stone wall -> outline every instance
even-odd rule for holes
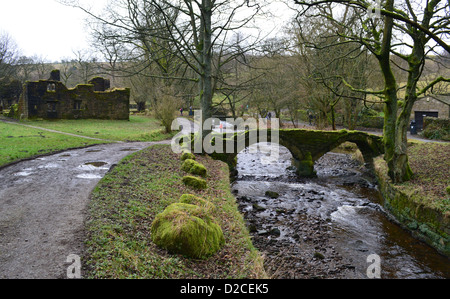
[[[411,119],[415,119],[415,111],[430,111],[434,112],[435,111],[439,112],[439,118],[450,118],[450,105],[446,104],[442,101],[429,97],[425,98],[423,98],[419,100],[417,100],[413,108]]]
[[[68,89],[65,85],[58,81],[52,80],[42,80],[35,82],[28,82],[24,85],[24,89],[19,104],[19,114],[24,118],[63,119],[104,119],[129,120],[130,89],[116,89],[109,91],[95,91],[94,84],[79,85],[72,89]],[[95,87],[99,90],[98,85],[108,86],[108,82],[101,83],[98,77],[95,81]]]
[[[379,184],[379,188],[384,200],[384,207],[402,227],[410,231],[412,235],[430,245],[442,254],[450,257],[450,218],[437,209],[424,204],[419,192],[412,192],[408,194],[395,186],[387,175],[387,166],[382,157],[377,157],[375,163],[375,173]]]

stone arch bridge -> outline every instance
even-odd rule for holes
[[[291,153],[294,159],[293,163],[297,170],[298,175],[306,177],[314,177],[316,174],[314,170],[314,163],[323,156],[343,143],[347,142],[351,142],[356,144],[363,155],[365,162],[369,167],[373,167],[373,158],[378,156],[384,153],[384,149],[382,137],[359,131],[349,131],[345,130],[337,131],[324,131],[292,129],[283,129],[272,132],[269,128],[269,130],[253,130],[232,134],[228,133],[212,134],[211,136],[213,151],[205,151],[215,159],[221,160],[228,163],[232,168],[236,163],[236,158],[239,152],[254,144],[262,142],[270,142],[277,143],[287,148]]]

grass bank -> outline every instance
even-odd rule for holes
[[[102,179],[91,195],[91,203],[88,210],[86,251],[85,258],[87,278],[160,278],[164,279],[193,278],[237,279],[242,278],[265,278],[262,258],[259,253],[253,246],[242,216],[239,212],[235,198],[230,191],[229,170],[226,164],[206,156],[198,156],[196,160],[205,165],[208,171],[208,189],[201,191],[195,191],[182,184],[182,178],[187,174],[181,170],[182,162],[179,155],[172,152],[170,146],[158,145],[134,154],[126,158]],[[193,260],[180,255],[173,255],[159,248],[151,241],[150,230],[154,217],[171,204],[178,202],[183,194],[191,194],[213,202],[218,208],[214,216],[224,232],[226,244],[217,254],[205,260]]]
[[[414,175],[412,180],[399,186],[404,191],[416,189],[415,190],[426,195],[427,205],[435,207],[445,213],[448,212],[450,217],[450,194],[447,193],[446,189],[450,184],[450,143],[412,143],[409,149],[410,162]]]
[[[387,167],[385,162],[381,157],[376,159],[375,164],[375,169],[379,182],[381,191],[385,200],[385,206],[395,217],[399,222],[407,228],[416,236],[429,244],[445,255],[450,256],[450,195],[447,190],[450,183],[450,144],[430,143],[411,143],[409,149],[409,157],[411,167],[414,173],[412,180],[401,184],[393,184],[387,175]]]
[[[59,120],[55,121],[47,120],[29,120],[22,122],[25,124],[64,132],[84,136],[109,140],[120,141],[138,141],[142,142],[153,141],[160,141],[172,137],[172,135],[162,133],[163,128],[158,120],[150,117],[134,115],[130,117],[130,121],[122,120]]]

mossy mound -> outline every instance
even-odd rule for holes
[[[189,152],[184,152],[181,157],[181,160],[184,161],[188,159],[193,160],[195,160],[196,159],[194,154],[193,154]]]
[[[206,177],[207,173],[207,170],[204,165],[201,164],[191,159],[186,159],[183,164],[182,166],[182,170],[183,170],[190,173],[194,175],[198,175],[204,177]]]
[[[152,241],[160,247],[165,249],[174,254],[181,254],[189,258],[202,259],[206,258],[216,253],[224,245],[225,241],[222,229],[215,223],[213,218],[209,216],[207,211],[199,206],[181,203],[171,204],[163,213],[156,216],[151,228]]]
[[[446,187],[446,192],[449,196],[450,195],[450,185]]]
[[[191,159],[186,159],[183,164],[182,166],[182,170],[186,171],[188,172],[192,166],[197,162]]]
[[[214,204],[202,198],[197,197],[193,195],[188,194],[184,194],[180,199],[180,203],[195,205],[201,207],[205,209],[209,212],[210,211],[211,212],[215,211],[216,208]]]
[[[270,198],[275,199],[279,198],[280,196],[277,192],[269,191],[268,190],[265,194],[266,196]]]
[[[190,176],[184,176],[182,180],[185,185],[198,190],[202,190],[207,188],[207,182],[204,180],[196,177]]]

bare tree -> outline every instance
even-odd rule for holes
[[[156,103],[154,111],[155,117],[160,120],[165,129],[166,133],[170,133],[172,130],[172,124],[176,117],[176,112],[178,107],[180,107],[180,98],[175,95],[175,90],[173,90],[173,87],[163,86],[157,90],[157,95],[156,95],[159,99]]]
[[[12,76],[14,72],[14,66],[17,62],[19,54],[18,47],[10,36],[6,33],[0,32],[0,78]]]
[[[98,73],[96,63],[96,59],[93,55],[93,53],[88,50],[74,50],[73,53],[76,58],[74,59],[76,70],[77,81],[82,83],[87,84],[92,77]]]
[[[340,35],[344,35],[360,26],[358,18],[351,9],[347,8],[339,15],[339,23],[323,18],[315,17],[311,18],[301,15],[296,18],[290,31],[294,42],[294,55],[299,58],[299,66],[302,70],[298,76],[307,90],[308,108],[319,113],[319,123],[326,122],[320,126],[325,126],[329,119],[334,130],[336,129],[336,110],[340,108],[343,110],[344,122],[350,129],[355,129],[358,114],[364,103],[368,101],[367,94],[350,90],[343,82],[343,77],[350,84],[358,89],[365,89],[377,87],[372,76],[373,70],[372,66],[374,59],[367,49],[362,48],[359,44],[346,42]],[[320,8],[318,14],[334,14],[331,4]]]
[[[242,117],[246,110],[247,105],[250,100],[253,86],[255,78],[250,75],[253,69],[251,63],[252,59],[251,50],[246,43],[248,38],[249,37],[240,32],[236,32],[233,36],[228,46],[226,51],[222,51],[222,61],[215,62],[223,64],[215,69],[221,70],[216,75],[217,92],[223,95],[223,100],[216,104],[214,106],[227,107],[231,111],[233,118]]]
[[[253,58],[252,67],[253,65],[252,74],[254,77],[251,88],[252,92],[252,99],[251,104],[257,108],[259,113],[262,117],[267,117],[270,112],[270,117],[275,117],[281,119],[282,110],[287,110],[294,125],[297,112],[300,107],[303,90],[297,77],[298,73],[297,65],[294,57],[285,55],[284,53],[276,52],[273,47],[270,47],[270,55],[267,55]]]
[[[417,98],[431,91],[433,87],[442,82],[450,82],[450,78],[438,74],[435,78],[425,85],[420,85],[427,56],[441,48],[449,53],[450,47],[445,40],[450,33],[449,2],[442,0],[430,0],[425,3],[419,3],[407,0],[401,2],[393,0],[383,0],[378,10],[381,19],[374,19],[372,14],[367,12],[373,11],[370,3],[362,0],[294,0],[301,8],[300,14],[331,20],[335,23],[338,29],[345,25],[340,20],[338,11],[342,11],[347,8],[354,10],[360,24],[359,30],[353,30],[344,34],[337,31],[333,33],[341,38],[341,43],[357,43],[365,47],[377,60],[384,82],[383,87],[379,90],[358,89],[344,79],[343,82],[350,90],[378,96],[382,98],[385,104],[385,118],[384,133],[385,159],[389,168],[389,174],[394,182],[401,182],[409,180],[413,174],[409,165],[407,150],[407,133],[411,112]],[[407,73],[407,81],[405,86],[399,86],[397,79],[393,71],[395,64],[393,56],[404,61],[408,68],[398,68]],[[334,9],[328,11],[323,8],[330,6]],[[400,95],[401,91],[405,94],[403,99]]]
[[[107,32],[115,32],[108,37],[127,44],[128,52],[134,55],[134,60],[141,62],[143,71],[148,67],[148,63],[157,64],[163,73],[153,75],[170,80],[189,80],[197,82],[203,115],[204,119],[210,118],[212,114],[212,99],[217,87],[217,79],[221,68],[226,62],[233,59],[232,55],[222,56],[226,52],[230,32],[249,26],[254,16],[262,11],[261,1],[249,0],[185,0],[181,1],[157,0],[114,0],[103,15],[95,13],[73,0],[67,0],[62,2],[82,9],[92,17],[93,21],[109,28]],[[185,77],[188,68],[196,77]]]
[[[77,75],[77,70],[76,61],[69,58],[63,58],[59,64],[59,68],[61,73],[61,79],[65,86],[69,87],[70,85],[74,85],[75,80]]]

